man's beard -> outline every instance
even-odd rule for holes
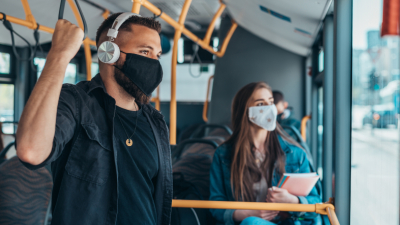
[[[134,97],[136,102],[142,104],[148,104],[150,101],[151,96],[146,96],[124,73],[119,69],[118,68],[122,68],[122,65],[116,65],[116,67],[119,67],[114,69],[114,77],[117,83],[129,94],[133,97]]]

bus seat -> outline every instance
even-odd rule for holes
[[[176,161],[173,165],[173,182],[174,198],[180,199],[197,200],[201,200],[208,199],[210,194],[209,189],[210,182],[209,179],[209,173],[212,161],[213,155],[218,145],[214,140],[210,139],[189,139],[184,141],[178,145],[175,157]],[[215,222],[208,209],[187,209],[173,208],[172,212],[171,225],[200,224],[214,224]]]
[[[210,136],[212,131],[219,130],[213,134],[213,136],[230,137],[228,136],[232,135],[232,131],[229,127],[225,125],[213,124],[205,124],[201,125],[194,131],[190,137],[191,138],[202,138],[208,136]]]
[[[39,225],[46,224],[49,213],[49,204],[51,196],[52,186],[52,177],[48,169],[42,168],[33,171],[28,169],[21,163],[17,157],[14,157],[0,164],[0,224],[4,225],[19,224]]]
[[[202,154],[208,154],[209,150],[214,151],[218,146],[218,145],[215,141],[211,140],[203,139],[187,139],[179,144],[175,147],[172,153],[172,165],[173,165],[178,161],[179,161],[182,155],[183,154],[188,151],[191,153]],[[213,146],[210,150],[209,146]]]

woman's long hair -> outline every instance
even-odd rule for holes
[[[299,146],[296,142],[289,137],[282,129],[278,123],[275,131],[268,131],[265,144],[265,159],[260,168],[256,166],[254,154],[252,150],[254,147],[253,139],[251,129],[252,124],[248,117],[248,109],[250,106],[250,101],[251,97],[256,90],[263,88],[267,89],[272,92],[270,87],[265,82],[254,82],[245,86],[235,95],[232,106],[232,112],[231,119],[233,129],[233,133],[227,142],[233,146],[233,150],[231,153],[232,164],[231,165],[231,184],[233,193],[236,200],[247,201],[255,201],[253,186],[254,183],[260,181],[261,177],[265,176],[268,186],[271,187],[273,172],[275,168],[282,175],[285,171],[285,164],[286,158],[278,139],[278,134],[285,140],[295,145]]]

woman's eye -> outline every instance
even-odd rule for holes
[[[258,103],[257,106],[261,106],[265,104],[263,103]]]

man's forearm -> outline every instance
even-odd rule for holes
[[[58,101],[64,78],[66,69],[70,60],[61,54],[49,52],[46,63],[41,75],[30,96],[21,116],[16,136],[17,144],[17,156],[23,161],[36,165],[44,161],[49,155],[52,148],[52,144],[55,132]]]

